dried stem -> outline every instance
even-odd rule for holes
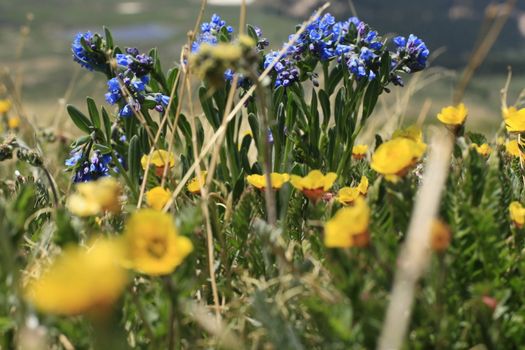
[[[462,101],[466,89],[475,72],[484,60],[501,32],[512,11],[516,4],[516,0],[509,0],[504,4],[500,5],[500,9],[497,14],[495,19],[487,34],[481,43],[473,53],[466,68],[465,69],[459,82],[455,90],[453,100],[454,104],[458,104]]]
[[[432,221],[437,214],[442,193],[448,172],[453,143],[452,135],[443,130],[438,130],[433,136],[430,143],[430,154],[427,162],[422,184],[416,198],[406,240],[399,255],[398,264],[386,317],[377,349],[384,350],[400,349],[408,327],[415,294],[416,283],[424,272],[428,264],[430,256],[430,251],[429,247]]]

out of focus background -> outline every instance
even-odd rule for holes
[[[80,31],[102,32],[102,26],[106,25],[112,30],[115,41],[122,47],[133,46],[143,50],[158,47],[165,70],[178,60],[181,46],[189,29],[193,27],[200,4],[199,0],[153,0],[133,1],[111,0],[0,0],[0,65],[23,80],[22,96],[29,114],[44,126],[60,112],[64,102],[80,104],[88,94],[103,103],[104,78],[80,69],[71,57],[70,44],[74,35]],[[340,20],[355,14],[381,33],[387,35],[414,33],[422,38],[434,54],[431,75],[421,77],[407,89],[393,89],[391,99],[384,103],[383,113],[402,113],[404,118],[414,119],[421,115],[421,109],[431,117],[445,104],[450,103],[454,86],[474,47],[485,36],[488,26],[487,17],[498,10],[499,2],[486,0],[427,0],[423,1],[405,0],[333,0],[329,11]],[[512,66],[513,79],[510,97],[512,102],[525,86],[525,1],[519,1],[498,40],[468,88],[465,101],[471,111],[469,119],[471,129],[489,132],[496,129],[501,121],[499,92],[505,82],[508,66]],[[279,48],[298,23],[307,18],[322,1],[318,0],[248,0],[248,23],[261,27],[273,48]],[[205,18],[217,12],[235,28],[238,22],[240,0],[209,0]],[[404,106],[393,103],[404,100],[411,102]]]

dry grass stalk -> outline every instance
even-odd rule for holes
[[[406,240],[399,255],[398,265],[389,304],[378,347],[381,350],[400,349],[408,327],[414,298],[416,283],[427,267],[431,253],[429,245],[430,241],[431,224],[437,213],[442,193],[448,173],[453,141],[451,134],[443,130],[435,131],[430,143],[430,154],[427,162],[422,184],[416,198]]]

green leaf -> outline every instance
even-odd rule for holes
[[[322,89],[320,89],[318,94],[319,102],[320,102],[323,113],[323,119],[322,123],[323,125],[323,129],[326,129],[327,126],[331,116],[331,110],[329,97],[327,93]]]
[[[104,26],[103,29],[104,29],[106,45],[109,50],[113,49],[114,43],[112,35],[110,31],[107,27]]]
[[[370,82],[364,96],[363,103],[363,108],[362,123],[370,116],[374,109],[378,99],[379,95],[381,94],[382,88],[379,81],[376,79]]]
[[[216,109],[213,107],[211,99],[208,95],[208,90],[202,85],[199,89],[199,97],[202,108],[205,115],[209,123],[213,126],[214,130],[218,129],[220,125],[220,120],[216,112]]]
[[[92,125],[89,119],[81,112],[75,107],[72,105],[67,105],[67,107],[66,108],[74,124],[81,130],[87,133],[91,133],[91,132]]]
[[[93,145],[94,149],[99,151],[103,154],[108,154],[112,153],[112,148],[105,145],[100,144],[96,143]]]
[[[259,125],[257,117],[253,114],[251,112],[248,116],[248,120],[252,133],[254,140],[256,145],[258,145],[259,133]]]
[[[138,185],[139,183],[141,168],[140,159],[141,155],[139,149],[139,140],[137,135],[134,135],[130,140],[129,145],[128,158],[129,176],[131,180],[134,185]]]
[[[258,42],[259,39],[256,31],[254,27],[249,24],[247,26],[247,34],[256,42]]]
[[[88,110],[91,121],[96,128],[100,128],[101,126],[100,116],[95,102],[92,97],[87,97],[86,101],[87,103]]]
[[[111,127],[112,127],[109,115],[104,107],[102,107],[102,117],[104,126],[104,130],[106,135],[106,139],[108,143],[110,143],[112,138],[111,131]]]
[[[178,67],[174,67],[168,71],[167,78],[167,82],[169,89],[173,89],[178,76],[180,71]]]

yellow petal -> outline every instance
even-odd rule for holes
[[[159,186],[153,188],[146,193],[146,202],[148,206],[156,210],[162,210],[171,197],[171,191],[170,191]]]

